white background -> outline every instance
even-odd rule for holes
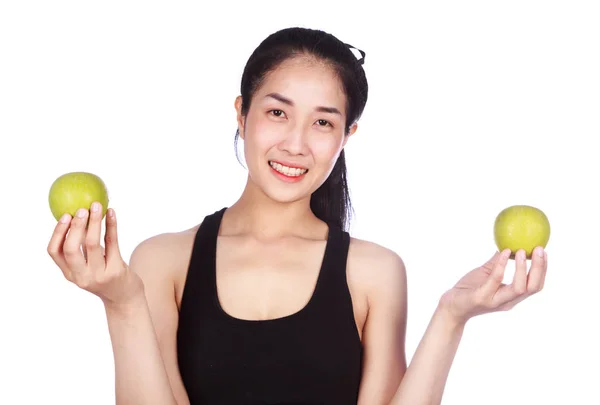
[[[113,404],[113,358],[102,305],[96,297],[67,282],[45,251],[55,222],[48,207],[47,194],[53,179],[66,172],[84,170],[99,174],[109,186],[111,203],[119,215],[121,248],[127,259],[138,242],[158,233],[181,230],[199,223],[205,215],[234,202],[244,187],[246,171],[236,160],[232,141],[236,127],[233,105],[246,59],[263,38],[275,30],[293,25],[324,29],[367,52],[365,67],[370,85],[369,101],[358,131],[347,146],[349,178],[356,214],[351,234],[392,248],[404,258],[409,274],[409,321],[407,352],[410,360],[441,294],[468,271],[484,262],[495,250],[492,233],[495,215],[512,204],[531,204],[544,210],[550,219],[549,268],[545,290],[508,312],[474,318],[468,325],[449,378],[443,403],[448,405],[493,404],[600,403],[597,387],[599,354],[598,309],[600,201],[597,188],[600,165],[596,143],[600,130],[600,14],[595,1],[497,1],[420,1],[393,3],[374,2],[231,2],[103,1],[4,1],[0,7],[0,146],[2,271],[0,275],[0,404]]]

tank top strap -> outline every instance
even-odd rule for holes
[[[187,309],[193,312],[200,311],[205,311],[214,308],[216,293],[216,275],[214,271],[216,260],[217,241],[221,220],[226,209],[226,207],[206,216],[205,216],[196,233],[189,262],[187,275],[182,298],[181,309],[181,315],[185,315],[183,311]],[[189,304],[185,305],[188,300]]]
[[[345,279],[346,275],[347,256],[348,254],[350,238],[348,233],[336,225],[329,224],[329,229],[328,244],[323,264],[328,268],[334,269],[336,270],[327,272],[337,279],[341,276]]]
[[[330,308],[336,312],[349,310],[352,315],[352,308],[349,290],[347,283],[347,261],[350,239],[350,234],[334,224],[329,224],[329,229],[328,242],[323,259],[322,266],[314,299],[317,307],[321,310],[325,308]]]

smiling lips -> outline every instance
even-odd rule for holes
[[[299,180],[302,176],[308,172],[308,169],[297,167],[290,167],[274,161],[269,161],[269,164],[274,171],[279,175],[290,180]]]

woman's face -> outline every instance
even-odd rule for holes
[[[346,98],[340,81],[330,67],[313,59],[300,57],[283,62],[277,69],[267,75],[261,86],[255,93],[246,117],[241,116],[241,98],[236,99],[240,136],[244,141],[245,158],[249,171],[250,181],[271,198],[279,202],[291,202],[307,198],[325,182],[349,136],[357,130],[355,124],[347,137],[344,130],[346,119]]]

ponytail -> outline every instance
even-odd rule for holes
[[[344,230],[348,229],[352,210],[348,186],[344,150],[342,150],[332,171],[327,179],[311,196],[310,205],[312,211],[318,218],[325,222],[336,226]]]

